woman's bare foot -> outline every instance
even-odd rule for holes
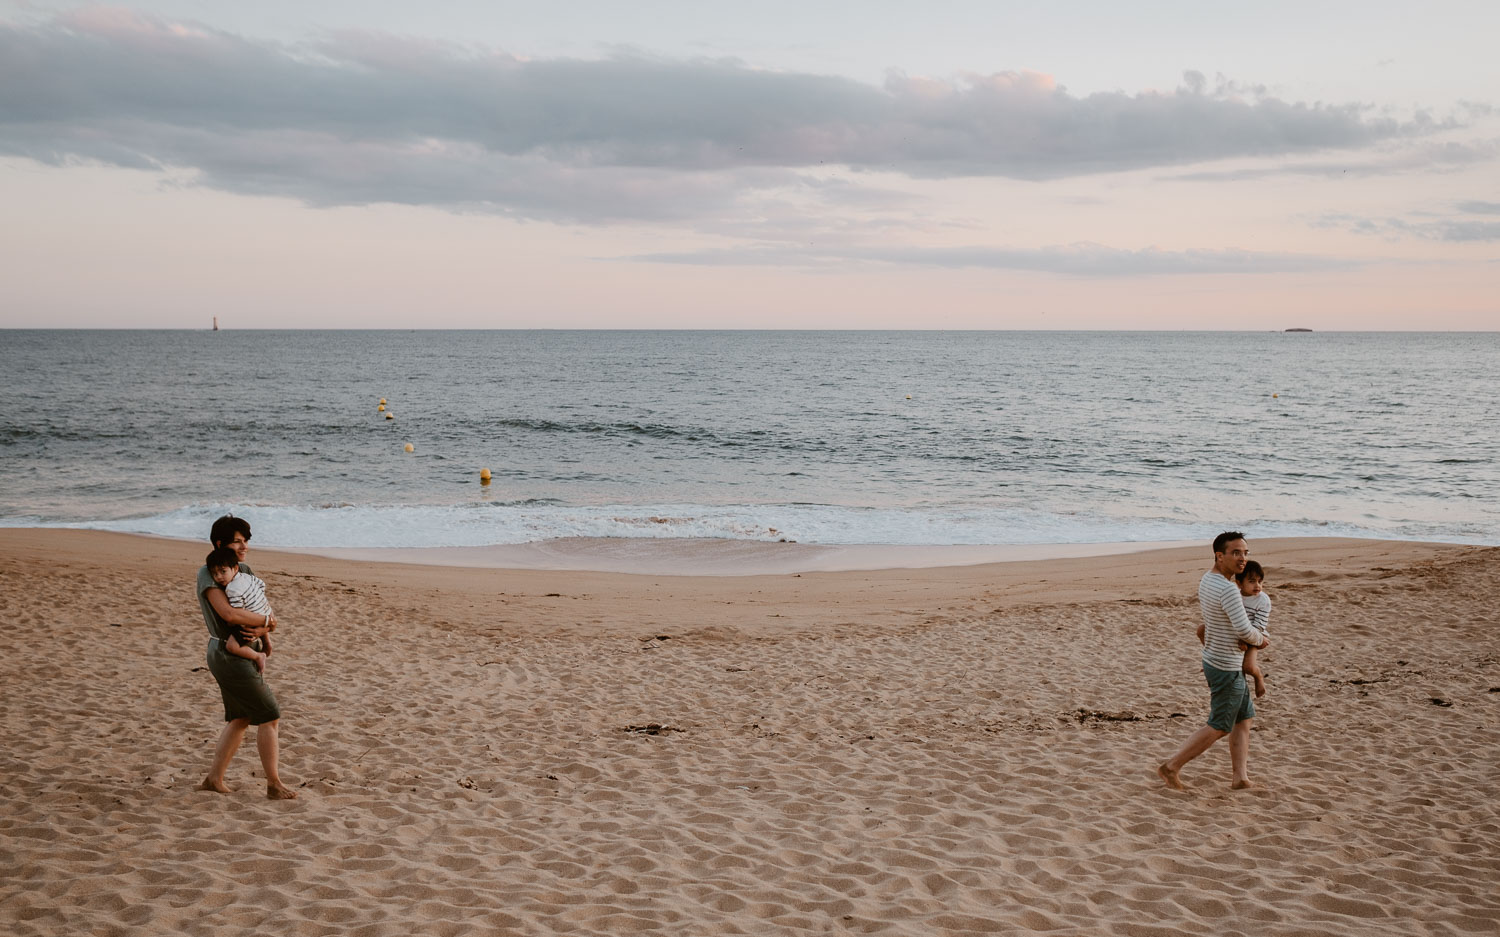
[[[294,791],[280,784],[268,784],[267,789],[267,798],[271,800],[292,800],[297,798],[298,794]]]
[[[205,777],[199,787],[200,790],[209,791],[224,794],[232,792],[223,781],[216,781],[209,777]]]
[[[1166,762],[1157,766],[1156,772],[1168,787],[1175,790],[1187,790],[1186,786],[1181,782],[1177,771],[1169,767]]]
[[[1231,789],[1236,790],[1254,789],[1255,785],[1250,780],[1246,779],[1244,780],[1236,780],[1232,782]]]

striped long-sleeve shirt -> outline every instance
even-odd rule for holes
[[[1250,623],[1237,584],[1214,570],[1208,570],[1200,580],[1199,599],[1205,626],[1205,643],[1201,658],[1208,666],[1225,671],[1240,671],[1243,666],[1243,653],[1238,646],[1239,640],[1256,647],[1264,643],[1265,637]]]
[[[1250,596],[1243,596],[1243,601],[1247,616],[1252,626],[1262,633],[1267,633],[1272,605],[1270,597],[1264,591]]]
[[[257,577],[242,570],[223,588],[231,607],[244,609],[258,615],[266,615],[271,613],[272,609],[265,591],[265,583]]]

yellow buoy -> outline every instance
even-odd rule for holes
[[[378,412],[383,412],[387,409],[383,401],[377,408]]]
[[[1272,394],[1273,398],[1279,398],[1279,394],[1278,393],[1274,393]]]
[[[414,451],[414,445],[410,443],[406,443],[404,447],[404,451],[410,453]]]
[[[385,417],[387,420],[391,420],[394,418],[394,414],[388,411],[385,413]]]
[[[387,402],[386,398],[381,398],[379,402],[379,404],[383,407]]]
[[[492,478],[490,469],[486,467],[481,469],[480,474],[480,478],[481,484],[486,485],[490,483]]]
[[[911,395],[906,395],[905,399],[909,400],[913,398],[912,397]]]

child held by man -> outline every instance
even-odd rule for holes
[[[1263,634],[1268,633],[1269,618],[1272,606],[1269,596],[1263,591],[1264,573],[1262,566],[1254,560],[1249,560],[1242,571],[1235,576],[1249,623]],[[1258,648],[1242,645],[1244,652],[1243,672],[1253,680],[1255,696],[1259,698],[1266,694],[1266,682],[1257,660]],[[1205,627],[1201,623],[1196,630],[1201,644],[1205,639]]]

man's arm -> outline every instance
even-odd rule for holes
[[[1266,635],[1251,625],[1245,610],[1244,603],[1237,590],[1227,589],[1222,594],[1221,607],[1228,617],[1231,626],[1240,641],[1253,647],[1261,647],[1269,643]]]

